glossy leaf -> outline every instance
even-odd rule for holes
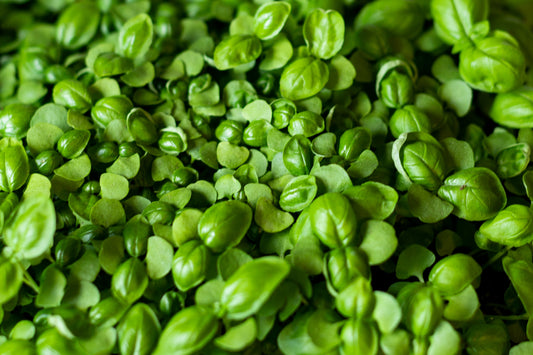
[[[311,57],[304,57],[296,60],[287,66],[284,69],[280,79],[280,90],[282,96],[291,100],[299,100],[308,98],[319,93],[329,80],[329,70],[326,64],[319,59],[315,59]]]
[[[253,61],[258,58],[262,51],[261,43],[257,37],[246,35],[234,35],[224,40],[217,45],[214,52],[214,61],[217,69],[222,70],[232,69],[240,65],[246,64]]]
[[[198,223],[198,233],[200,237],[206,245],[216,252],[220,252],[230,247],[237,245],[242,239],[250,226],[252,218],[252,212],[250,207],[242,202],[238,201],[224,201],[216,204],[205,211]]]
[[[52,247],[56,225],[56,215],[52,201],[48,197],[42,196],[37,196],[34,198],[25,200],[19,205],[14,213],[7,223],[3,238],[5,245],[10,248],[17,257],[24,259],[31,259],[36,258],[47,252]]]
[[[470,221],[486,220],[494,216],[505,206],[507,199],[500,181],[493,172],[485,168],[475,168],[462,170],[448,177],[444,182],[443,186],[439,188],[438,193],[439,197],[451,203],[454,207],[453,214]]]
[[[246,264],[241,267],[227,280],[221,295],[220,301],[222,309],[228,318],[238,320],[244,319],[256,313],[265,302],[275,289],[287,276],[290,270],[290,266],[282,259],[274,257],[263,257]]]
[[[276,36],[283,28],[288,18],[291,11],[291,6],[288,2],[280,1],[279,2],[267,3],[263,4],[256,12],[254,16],[254,32],[257,37],[263,40],[267,40]]]
[[[150,354],[156,345],[161,329],[161,327],[156,315],[150,307],[142,303],[137,303],[124,316],[117,328],[118,334],[118,341],[121,354]]]
[[[217,331],[218,325],[218,321],[213,313],[206,309],[198,306],[194,306],[185,308],[173,316],[162,332],[157,345],[153,353],[155,355],[160,355],[167,354],[169,351],[177,355],[182,355],[193,354],[201,349],[213,338]]]
[[[153,38],[153,26],[151,18],[145,14],[140,14],[130,19],[124,24],[120,30],[118,40],[118,49],[121,54],[128,58],[136,59],[144,56],[151,46]]]
[[[303,34],[310,53],[319,58],[324,59],[329,59],[339,52],[344,42],[344,21],[341,15],[337,11],[329,10],[325,11],[321,9],[317,9],[307,15],[303,28]]]

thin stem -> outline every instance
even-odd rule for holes
[[[492,264],[500,259],[507,254],[507,253],[511,248],[512,247],[508,247],[503,249],[491,257],[488,262],[483,265],[483,270],[485,269]]]
[[[38,284],[36,283],[26,269],[24,269],[23,272],[23,282],[27,285],[38,294],[40,291]]]
[[[56,262],[52,257],[49,252],[48,254],[47,252],[46,257],[46,259],[50,261],[51,263],[55,263]]]
[[[528,314],[523,314],[521,315],[510,315],[506,316],[500,315],[486,315],[485,317],[492,319],[509,320],[507,321],[520,320],[528,320],[529,318]]]

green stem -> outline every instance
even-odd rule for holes
[[[492,319],[509,320],[507,321],[520,320],[528,320],[529,318],[528,314],[523,314],[521,315],[510,315],[506,316],[494,315],[485,315],[485,317]]]
[[[38,284],[34,281],[32,277],[25,268],[24,270],[23,268],[23,282],[27,285],[38,294],[40,291]]]
[[[512,247],[508,247],[503,249],[491,257],[488,262],[484,264],[482,268],[483,270],[485,269],[492,264],[500,259],[507,254],[507,253],[511,248]]]
[[[55,263],[56,262],[52,257],[49,252],[48,254],[47,252],[46,257],[46,259],[50,261],[51,263]]]

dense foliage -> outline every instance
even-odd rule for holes
[[[533,354],[533,170],[529,165],[533,143],[533,3],[529,0],[289,0],[285,1],[195,0],[0,0],[0,355],[205,354],[370,355]]]

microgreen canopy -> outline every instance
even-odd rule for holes
[[[530,166],[533,143],[533,4],[525,0],[284,0],[175,0],[56,0],[52,1],[0,0],[0,212],[0,354],[140,354],[201,354],[380,355],[529,354],[533,352],[533,174]]]

